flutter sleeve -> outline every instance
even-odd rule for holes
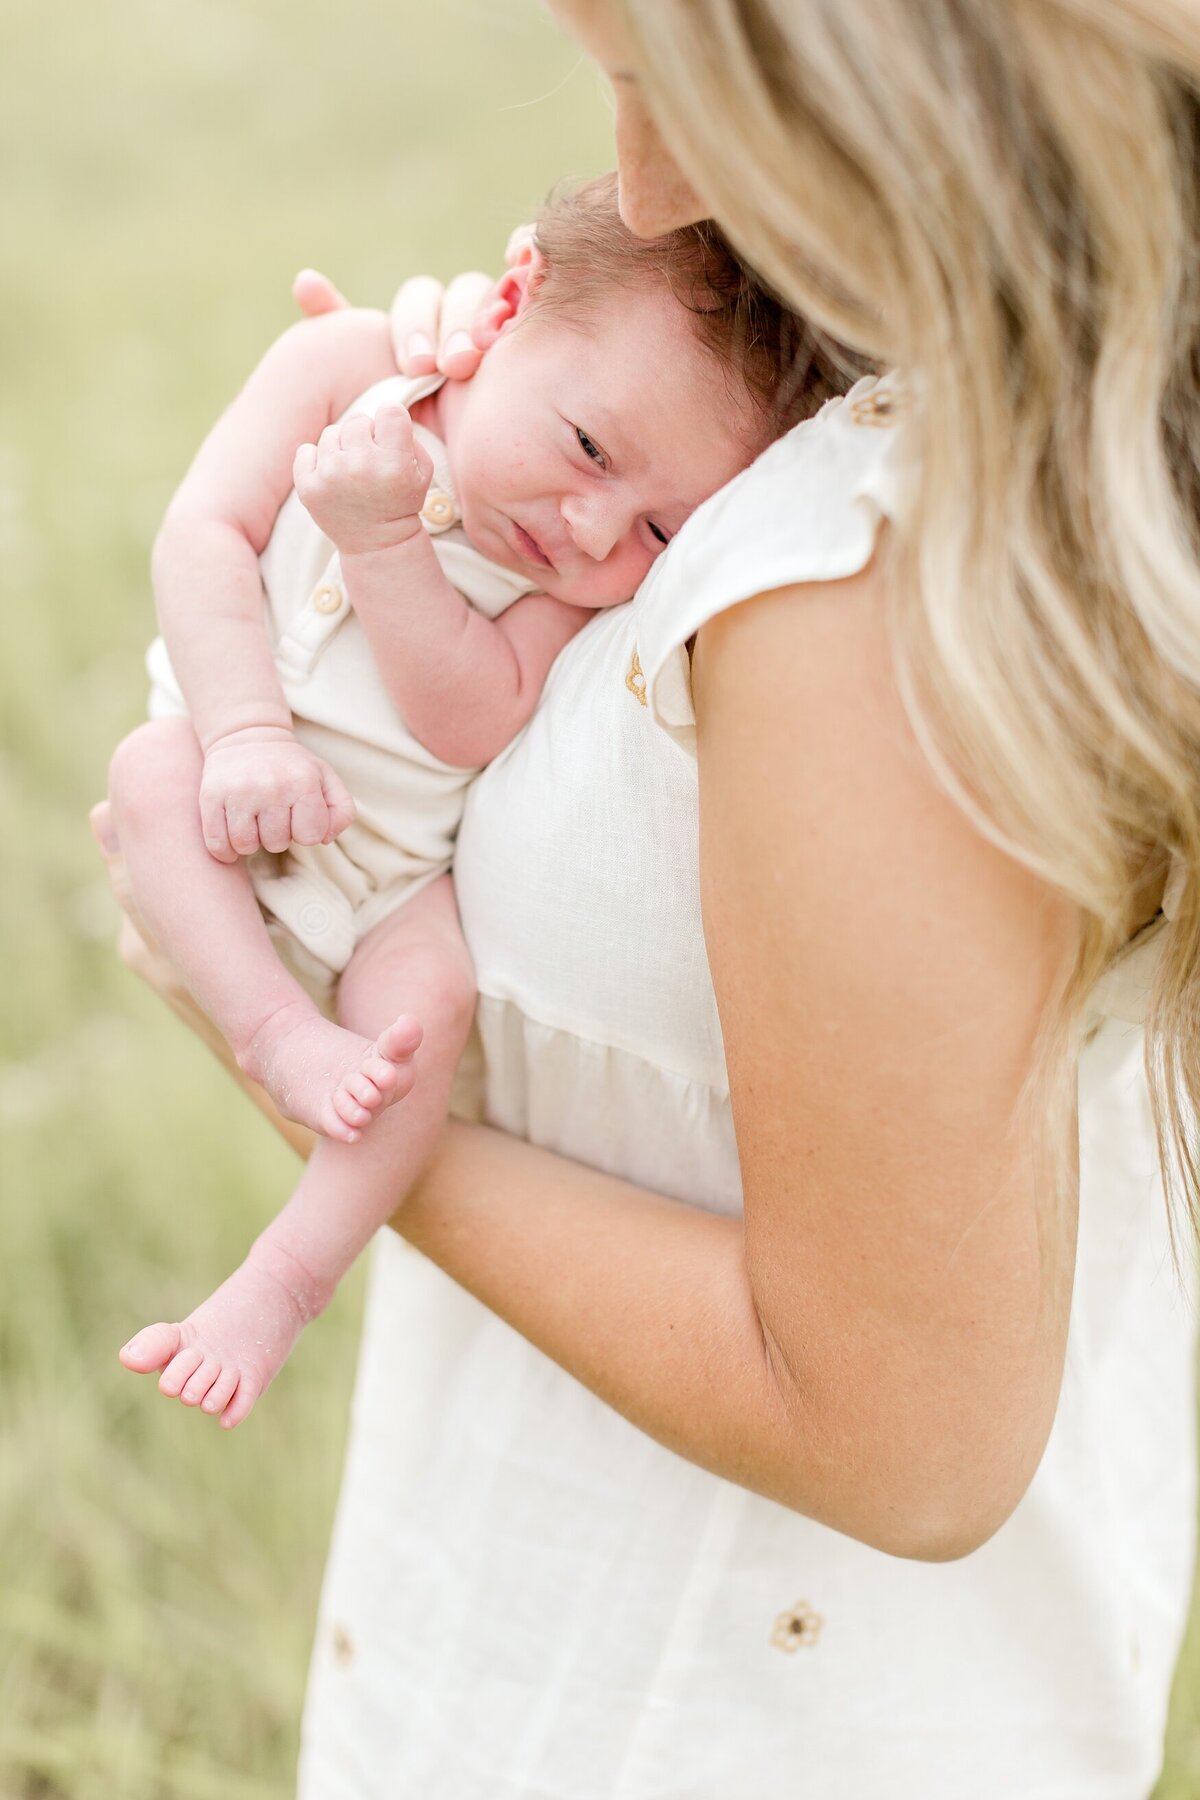
[[[850,577],[870,563],[881,520],[898,516],[903,505],[908,463],[904,422],[910,408],[909,389],[897,376],[866,379],[775,444],[694,514],[652,571],[636,602],[638,659],[652,716],[686,750],[694,753],[695,723],[691,696],[689,642],[702,625],[721,612],[756,595],[783,587]]]

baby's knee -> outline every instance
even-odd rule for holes
[[[477,988],[474,970],[466,953],[445,949],[439,951],[430,970],[427,992],[430,1024],[438,1020],[451,1043],[458,1045],[465,1041],[474,1015],[477,998]]]
[[[353,961],[340,980],[337,999],[337,1020],[344,1028],[373,1037],[391,1017],[403,1012],[415,1015],[424,1026],[427,1044],[438,1042],[457,1048],[466,1040],[474,1014],[477,995],[474,971],[466,950],[440,943],[419,942],[405,948],[402,954],[392,959],[386,982],[379,981],[379,968],[356,970]]]
[[[137,828],[142,821],[161,818],[164,807],[197,793],[203,761],[193,728],[188,720],[170,719],[149,722],[138,727],[116,747],[109,767],[109,792],[117,819],[118,834]]]

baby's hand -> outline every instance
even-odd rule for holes
[[[202,828],[206,847],[217,861],[230,864],[261,849],[279,854],[293,843],[308,846],[331,843],[355,817],[354,803],[340,778],[327,764],[299,743],[291,732],[277,727],[252,727],[216,740],[206,752],[199,797]]]
[[[318,526],[344,556],[388,549],[413,537],[422,529],[419,516],[432,477],[432,461],[415,437],[409,413],[402,407],[385,407],[373,419],[358,413],[326,428],[316,445],[301,445],[294,462],[293,481],[302,502]]]

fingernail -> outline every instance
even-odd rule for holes
[[[135,1353],[139,1340],[140,1334],[139,1334],[122,1346],[121,1354],[131,1353]]]
[[[409,361],[424,360],[432,360],[434,356],[434,347],[428,336],[420,331],[411,335],[407,341],[406,354]]]
[[[453,333],[447,342],[442,357],[443,366],[452,359],[464,354],[476,355],[476,348],[469,334],[465,331],[460,330]]]

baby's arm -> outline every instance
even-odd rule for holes
[[[349,822],[353,806],[336,775],[298,743],[268,642],[258,559],[291,486],[291,467],[296,445],[317,434],[372,382],[394,372],[386,319],[382,313],[346,311],[296,325],[275,343],[203,443],[169,508],[154,548],[153,575],[161,628],[206,760],[201,805],[207,845],[222,861],[263,847],[282,850],[291,839],[312,843],[329,840]]]
[[[453,766],[478,767],[499,753],[531,715],[550,667],[560,651],[591,616],[591,612],[538,593],[519,600],[493,621],[476,612],[445,577],[419,515],[431,477],[429,458],[414,437],[410,418],[404,408],[383,408],[373,420],[359,414],[332,426],[297,454],[293,473],[297,491],[318,525],[338,547],[344,580],[381,674],[408,728],[432,753]]]

